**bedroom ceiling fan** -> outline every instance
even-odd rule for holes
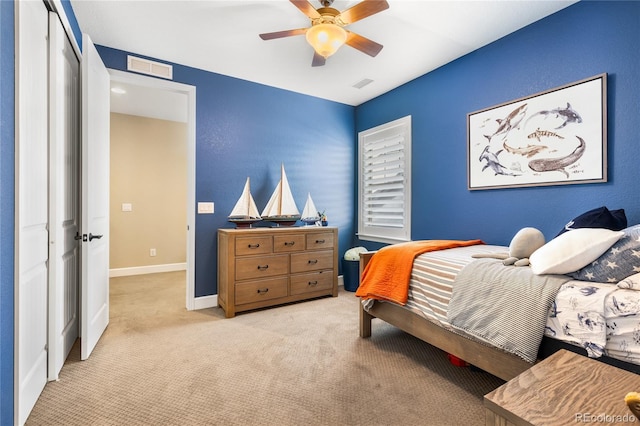
[[[333,55],[344,43],[374,58],[383,49],[382,45],[345,29],[345,26],[387,9],[389,5],[386,0],[365,0],[350,8],[341,12],[331,6],[334,0],[320,0],[323,7],[316,9],[308,0],[289,0],[311,20],[311,27],[260,34],[262,40],[268,40],[305,34],[308,42],[314,49],[314,54],[311,66],[321,66],[325,64],[326,58]]]

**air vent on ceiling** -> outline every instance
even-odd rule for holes
[[[172,66],[165,64],[144,59],[128,55],[127,66],[127,70],[150,75],[167,79],[172,79]]]
[[[373,82],[373,80],[371,79],[366,78],[362,80],[353,85],[352,87],[359,89],[360,89],[369,84]]]

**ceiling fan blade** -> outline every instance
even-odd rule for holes
[[[311,19],[316,19],[322,17],[313,6],[313,5],[306,0],[290,0],[290,2],[294,4],[299,10]]]
[[[370,56],[375,57],[382,49],[384,46],[362,36],[347,30],[347,39],[345,43],[346,44]]]
[[[287,30],[281,31],[268,33],[264,33],[259,35],[263,40],[268,40],[280,38],[305,34],[308,28],[302,28],[300,29]]]
[[[322,66],[325,65],[326,59],[326,58],[314,51],[314,54],[312,63],[312,67]]]
[[[388,9],[390,4],[385,0],[363,0],[362,2],[340,13],[336,18],[343,22],[345,25],[350,24],[382,11]]]

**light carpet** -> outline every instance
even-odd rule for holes
[[[111,278],[111,313],[109,326],[88,361],[80,361],[78,343],[73,349],[57,381],[47,384],[26,425],[484,425],[483,395],[501,385],[503,381],[486,373],[452,365],[443,352],[379,320],[374,320],[372,337],[364,340],[358,336],[358,298],[341,288],[337,298],[329,297],[241,314],[227,320],[219,307],[190,312],[185,309],[185,276],[182,272]]]

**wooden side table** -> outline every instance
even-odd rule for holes
[[[561,350],[484,396],[485,425],[515,426],[526,425],[547,425],[551,426],[574,425],[585,423],[594,425],[629,424],[637,424],[633,415],[624,402],[624,396],[630,391],[640,391],[640,376],[635,374],[565,350]]]

